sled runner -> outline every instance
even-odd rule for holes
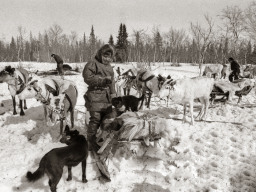
[[[105,160],[100,157],[95,151],[91,151],[91,154],[94,159],[95,159],[96,163],[96,164],[98,168],[101,173],[102,177],[107,181],[111,181],[109,172],[108,171],[105,161]]]

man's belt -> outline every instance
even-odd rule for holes
[[[92,90],[105,90],[110,88],[108,87],[101,87],[95,86],[97,87],[90,87],[87,89]]]

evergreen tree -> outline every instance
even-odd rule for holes
[[[246,64],[247,62],[251,63],[251,61],[252,57],[251,59],[252,53],[252,46],[251,41],[249,41],[247,46],[246,57]]]
[[[128,48],[128,42],[127,37],[128,39],[128,34],[126,29],[126,25],[124,24],[123,23],[122,30],[122,40],[123,48],[127,50]]]
[[[122,36],[122,31],[123,27],[121,26],[123,26],[121,22],[119,29],[117,39],[116,47],[118,48],[122,48],[123,46],[123,44],[122,39],[123,41]]]
[[[92,59],[94,57],[96,49],[96,38],[94,33],[94,29],[92,25],[90,36],[89,39],[89,48],[90,56],[89,54],[90,58],[88,59]]]
[[[153,61],[155,62],[159,62],[161,60],[162,50],[162,38],[159,31],[157,30],[154,36],[154,59]],[[177,50],[176,48],[176,53],[174,54],[177,54]]]
[[[114,44],[113,36],[111,34],[108,42],[108,43],[113,46]]]
[[[256,64],[256,44],[253,45],[253,50],[251,55],[251,59],[250,63],[252,64]]]
[[[86,39],[85,32],[83,36],[82,49],[83,61],[84,63],[87,59],[88,58],[87,51],[86,42],[87,44]]]
[[[12,37],[10,45],[10,61],[14,61],[12,62],[17,61],[17,47],[15,41],[16,40]]]

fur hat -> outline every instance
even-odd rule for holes
[[[233,61],[234,59],[231,57],[228,58],[229,61]]]
[[[51,54],[51,57],[54,57],[55,55],[56,54]]]
[[[104,45],[98,50],[96,54],[95,59],[101,63],[102,63],[102,55],[108,54],[110,53],[113,59],[114,53],[114,49],[111,45],[107,44]]]

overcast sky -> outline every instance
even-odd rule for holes
[[[129,34],[134,30],[147,29],[147,34],[152,31],[153,26],[157,26],[162,32],[167,32],[170,27],[188,29],[191,22],[202,22],[204,14],[208,14],[214,18],[226,7],[236,5],[243,9],[247,7],[252,0],[0,0],[0,38],[9,42],[11,37],[17,35],[17,26],[23,26],[29,34],[30,30],[36,37],[39,32],[42,33],[54,24],[59,24],[67,35],[72,31],[76,31],[81,39],[84,32],[88,38],[92,24],[95,30],[95,35],[106,42],[108,41],[110,34],[112,34],[115,41],[117,35],[120,23],[125,23]]]

